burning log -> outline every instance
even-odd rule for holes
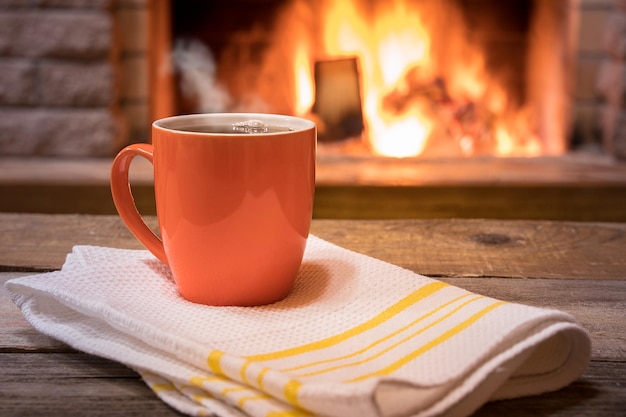
[[[363,130],[363,119],[360,90],[358,63],[356,58],[341,59],[315,62],[314,75],[316,88],[314,105],[312,111],[319,118],[318,129],[318,139],[322,142],[335,142],[360,136]]]
[[[496,117],[481,103],[464,96],[452,96],[449,91],[445,80],[440,77],[428,77],[420,74],[420,68],[416,66],[409,70],[396,88],[383,97],[382,108],[395,116],[399,116],[416,106],[431,119],[435,121],[450,138],[455,141],[465,155],[479,153],[481,149],[491,147],[492,140]]]
[[[383,97],[382,104],[384,110],[393,114],[400,114],[404,112],[414,103],[424,101],[432,105],[442,106],[452,102],[447,90],[445,81],[439,77],[425,79],[419,73],[419,67],[412,67],[405,75],[399,86]]]

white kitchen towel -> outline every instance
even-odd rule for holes
[[[558,311],[505,302],[482,296],[336,246],[310,235],[302,266],[292,293],[285,300],[262,307],[214,307],[190,303],[179,296],[167,268],[146,251],[83,246],[75,247],[61,270],[7,281],[7,289],[33,327],[82,351],[118,361],[138,371],[158,396],[183,413],[194,415],[288,417],[313,415],[336,416],[466,416],[489,400],[524,396],[559,389],[579,377],[591,359],[589,334],[569,315]]]

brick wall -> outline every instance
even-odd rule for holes
[[[113,0],[113,18],[117,28],[119,43],[119,68],[120,84],[119,99],[120,109],[124,117],[127,128],[127,134],[126,143],[144,142],[149,141],[149,133],[151,122],[148,81],[148,41],[147,37],[148,5],[150,1],[163,1],[161,0]]]
[[[603,46],[603,39],[606,22],[610,14],[614,12],[615,0],[579,0],[580,16],[579,20],[578,43],[574,92],[573,123],[577,142],[582,145],[601,145],[601,115],[605,101],[599,94],[596,87],[600,68],[603,60],[608,56]]]
[[[125,42],[128,37],[120,32],[119,18],[125,9],[142,6],[135,0],[116,1],[110,0],[0,0],[0,155],[73,156],[108,156],[114,154],[128,139],[133,124],[128,124],[129,114],[140,113],[128,95],[129,86],[123,83],[125,66],[128,60]]]

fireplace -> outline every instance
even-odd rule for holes
[[[161,115],[207,111],[268,111],[314,118],[320,127],[320,151],[403,157],[526,156],[561,155],[569,148],[572,110],[571,89],[573,80],[577,11],[569,0],[547,2],[527,0],[504,2],[481,0],[353,0],[339,1],[285,0],[212,2],[198,1],[173,2],[159,10],[161,22],[170,22],[169,30],[158,32],[162,39],[154,46],[164,50],[154,56],[169,58],[170,71],[161,71],[155,101]]]
[[[324,218],[479,217],[587,220],[626,220],[626,165],[612,154],[603,154],[600,133],[604,102],[597,94],[595,81],[608,54],[602,42],[605,21],[614,14],[613,0],[514,0],[503,2],[492,0],[185,0],[48,0],[35,2],[8,1],[0,10],[0,129],[0,191],[11,198],[2,200],[0,211],[113,213],[107,179],[111,156],[127,143],[150,141],[150,121],[168,115],[201,111],[257,111],[295,114],[315,119],[320,127],[315,216]],[[142,213],[153,212],[150,165],[145,163],[136,195]],[[383,69],[370,65],[397,61],[404,65]],[[408,142],[409,151],[396,152],[397,142]],[[376,84],[377,79],[392,79],[390,84]],[[385,146],[373,141],[392,138]],[[208,100],[198,93],[209,91]]]
[[[180,71],[172,74],[168,65],[171,47],[198,41],[212,53],[220,87],[233,99],[227,108],[304,114],[316,98],[310,87],[297,94],[282,90],[318,75],[325,81],[317,84],[318,104],[315,109],[327,128],[321,138],[343,143],[338,148],[351,148],[344,138],[355,136],[362,124],[368,137],[385,136],[372,133],[380,127],[372,121],[370,79],[376,75],[360,47],[329,45],[327,39],[341,40],[333,13],[350,15],[336,5],[356,9],[358,16],[349,30],[362,38],[385,32],[383,16],[387,15],[401,34],[394,45],[411,44],[410,54],[396,53],[395,57],[406,58],[414,65],[400,68],[400,82],[382,89],[387,100],[376,100],[401,115],[422,105],[421,113],[436,113],[433,136],[447,136],[456,152],[463,155],[493,150],[493,137],[527,129],[528,155],[539,149],[550,155],[581,145],[598,147],[604,102],[595,86],[603,62],[609,55],[603,41],[605,24],[614,13],[613,0],[577,1],[516,0],[508,2],[485,0],[354,0],[350,1],[276,0],[189,1],[153,0],[101,0],[90,2],[74,0],[36,2],[8,1],[0,12],[0,73],[4,82],[0,88],[0,152],[6,156],[109,156],[126,143],[148,140],[151,120],[171,114],[198,111],[197,98],[179,96]],[[473,77],[471,82],[462,82],[439,67],[428,66],[415,55],[426,46],[436,65],[464,54],[461,74]],[[403,32],[406,28],[428,26],[428,44]],[[349,128],[336,127],[337,108],[348,112]],[[336,85],[342,86],[342,103],[325,98],[324,91],[334,92]],[[483,74],[489,74],[489,93],[477,100],[475,93],[486,89]],[[443,26],[430,24],[432,15],[444,14]],[[502,129],[502,106],[507,107],[508,129]],[[272,71],[264,63],[288,63]],[[471,122],[481,112],[488,115],[478,124]],[[498,91],[503,83],[508,88],[505,100]],[[431,145],[423,155],[439,154]],[[395,60],[392,54],[373,61]],[[507,155],[507,145],[495,150]],[[464,28],[453,35],[449,27]],[[296,52],[296,41],[306,47]],[[394,4],[383,14],[381,6]],[[300,71],[294,71],[294,62],[300,63]],[[355,96],[363,102],[355,107]]]

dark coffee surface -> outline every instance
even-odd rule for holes
[[[233,125],[192,125],[179,127],[174,130],[201,133],[228,134],[265,134],[288,132],[294,130],[289,128],[281,126],[245,127]]]

